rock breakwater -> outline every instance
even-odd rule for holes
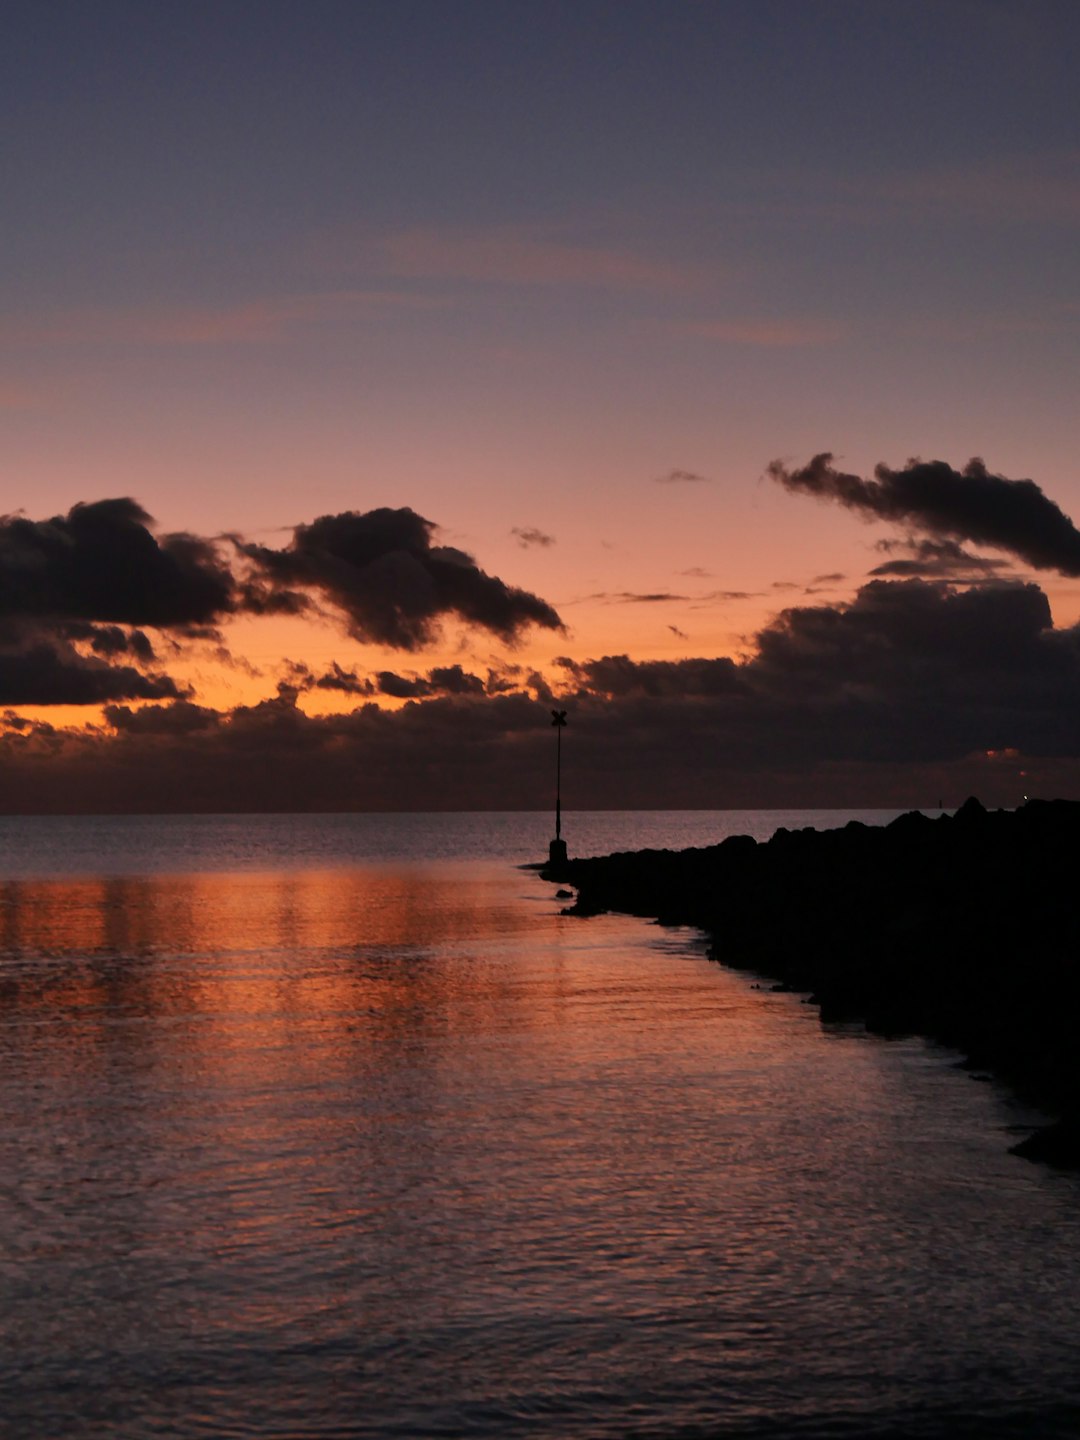
[[[857,1019],[882,1035],[922,1034],[964,1052],[972,1066],[990,1071],[1059,1120],[1017,1147],[1018,1153],[1080,1167],[1080,945],[1080,802],[1031,800],[1015,811],[988,811],[973,798],[952,815],[905,814],[883,828],[855,822],[831,831],[779,829],[767,843],[734,836],[715,846],[677,852],[648,850],[570,861],[549,877],[572,885],[578,894],[571,913],[586,915],[609,909],[699,927],[710,935],[713,957],[731,966],[753,970],[811,998],[825,1019]]]

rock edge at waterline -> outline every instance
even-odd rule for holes
[[[738,835],[711,847],[676,852],[647,850],[576,860],[542,874],[578,891],[570,913],[586,915],[613,910],[699,927],[710,935],[713,958],[772,977],[786,988],[808,994],[825,1020],[854,1019],[883,1035],[921,1034],[964,1052],[971,1067],[990,1071],[1059,1120],[1015,1147],[1016,1153],[1063,1166],[1080,1167],[1080,910],[1077,869],[1080,852],[1080,802],[1030,800],[1017,810],[989,812],[972,797],[953,815],[904,814],[883,828],[857,822],[829,831],[779,829],[767,843]]]

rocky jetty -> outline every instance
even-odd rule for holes
[[[547,877],[575,887],[574,914],[615,910],[701,928],[710,935],[715,959],[759,973],[811,998],[825,1020],[852,1019],[883,1035],[920,1034],[963,1051],[972,1067],[990,1071],[1059,1120],[1017,1147],[1017,1153],[1063,1165],[1080,1166],[1080,908],[1076,871],[1080,848],[1080,802],[1031,800],[1017,810],[989,812],[974,798],[953,815],[905,814],[883,828],[853,822],[833,831],[779,829],[767,843],[734,836],[715,846],[678,852],[650,850],[570,861]]]

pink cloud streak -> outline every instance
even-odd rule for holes
[[[580,286],[622,289],[673,290],[696,283],[699,277],[694,270],[618,247],[590,244],[568,239],[558,229],[508,225],[479,229],[453,227],[417,226],[381,233],[361,225],[345,226],[314,241],[310,252],[321,269],[369,270],[402,279],[530,286]]]

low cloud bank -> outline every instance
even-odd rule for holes
[[[638,662],[625,655],[557,662],[565,681],[553,691],[535,674],[480,677],[454,665],[416,674],[327,672],[345,688],[396,694],[407,703],[389,711],[366,699],[345,715],[309,716],[297,705],[299,694],[323,679],[298,667],[275,699],[220,714],[182,699],[135,708],[115,704],[106,713],[113,728],[80,735],[17,722],[0,737],[7,809],[358,810],[546,808],[550,801],[550,700],[571,712],[564,748],[564,799],[570,807],[700,807],[956,803],[974,789],[993,804],[1017,804],[1024,793],[1071,793],[1080,787],[1080,628],[1054,629],[1045,595],[1037,586],[1014,581],[959,588],[940,582],[878,580],[865,585],[852,603],[791,606],[758,633],[750,658]]]
[[[242,538],[160,533],[132,499],[98,501],[45,521],[0,516],[0,766],[0,807],[8,811],[544,808],[550,801],[550,705],[570,710],[564,794],[570,807],[717,807],[935,803],[978,791],[988,803],[1016,803],[1024,793],[1080,794],[1080,627],[1055,630],[1043,590],[1007,574],[1010,560],[978,555],[967,547],[985,544],[1038,568],[1080,575],[1080,532],[1033,482],[991,475],[979,460],[957,472],[941,462],[914,461],[899,472],[880,465],[871,480],[843,474],[822,454],[801,469],[769,467],[780,485],[904,527],[904,537],[880,543],[884,558],[851,602],[794,605],[782,611],[746,645],[747,657],[640,661],[625,655],[556,659],[551,678],[504,661],[480,675],[460,665],[377,670],[285,662],[275,698],[222,713],[203,706],[167,672],[168,661],[221,641],[220,625],[237,615],[286,613],[336,621],[344,633],[416,656],[447,622],[473,627],[511,645],[532,627],[564,634],[558,613],[542,599],[483,571],[469,554],[438,543],[437,526],[408,508],[345,512],[298,525],[280,549]],[[28,720],[17,706],[102,704],[107,724],[76,733]],[[308,715],[303,697],[332,692],[354,706],[344,714]],[[625,592],[619,601],[661,603],[671,596]]]

